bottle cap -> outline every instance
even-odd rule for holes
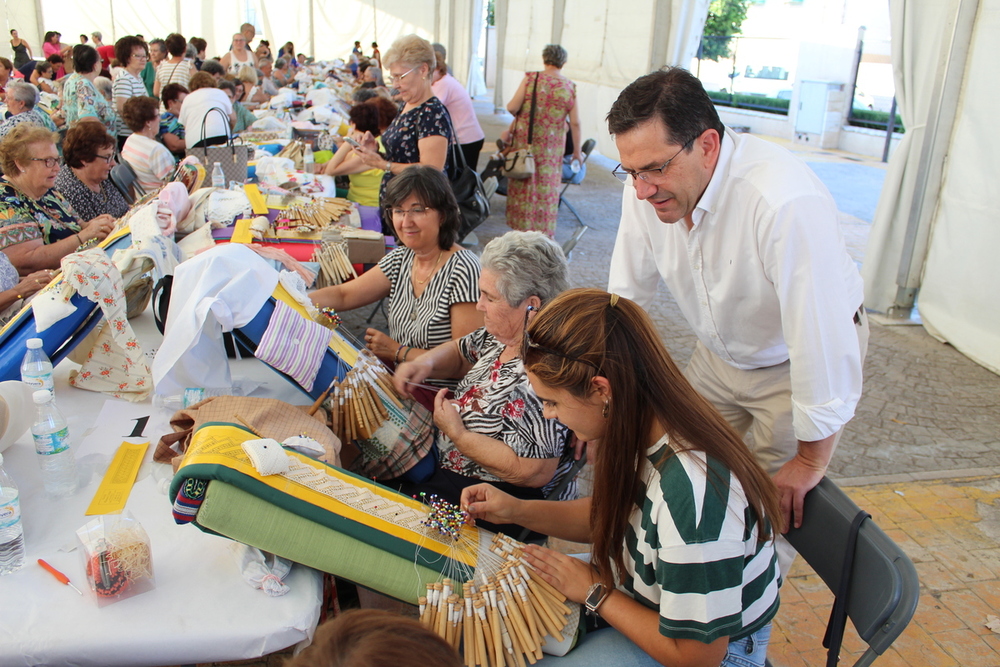
[[[36,405],[44,404],[50,400],[52,396],[52,392],[45,390],[39,390],[32,393],[33,400]]]
[[[42,339],[38,338],[31,338],[27,340],[27,349],[40,349],[43,345]]]

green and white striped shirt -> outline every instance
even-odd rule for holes
[[[624,545],[626,572],[618,577],[619,589],[660,614],[659,633],[675,639],[694,639],[708,644],[724,635],[733,640],[748,636],[768,623],[777,612],[779,578],[772,541],[758,542],[758,525],[737,479],[721,464],[700,451],[674,451],[666,436],[648,450],[643,477],[646,487],[640,505],[632,514]]]

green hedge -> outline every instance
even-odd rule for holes
[[[888,112],[877,111],[866,109],[860,109],[854,108],[848,121],[850,125],[860,127],[885,131],[887,127],[889,116]],[[895,118],[894,132],[899,133],[905,133],[901,117],[897,114]]]
[[[755,95],[741,94],[730,94],[724,91],[708,91],[708,95],[716,104],[738,108],[742,108],[783,115],[788,115],[790,100]]]

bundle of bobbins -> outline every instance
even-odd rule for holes
[[[320,230],[332,224],[336,224],[344,214],[350,211],[353,205],[347,200],[339,198],[318,197],[312,199],[298,200],[288,206],[281,215],[279,219],[283,226],[293,228],[299,232],[304,232]]]
[[[314,286],[318,288],[341,284],[352,278],[357,278],[358,275],[348,257],[347,241],[338,242],[323,242],[314,252],[310,261],[319,263],[321,268],[320,274]]]
[[[418,599],[420,622],[443,638],[461,654],[467,667],[525,667],[544,657],[540,648],[548,635],[562,643],[571,612],[565,597],[537,575],[521,559],[523,544],[498,533],[493,538],[472,579],[463,583],[459,589],[451,577],[427,584],[427,594]],[[456,540],[461,539],[455,523],[467,519],[465,514],[432,496],[429,516],[425,524]]]
[[[310,412],[312,415],[328,398],[333,432],[344,442],[353,441],[358,442],[367,458],[376,458],[388,453],[388,448],[398,436],[399,423],[394,427],[390,407],[397,409],[397,422],[406,421],[399,414],[408,414],[409,410],[395,390],[391,376],[382,363],[370,351],[362,349],[354,367],[345,374],[343,380],[333,383],[316,401]]]

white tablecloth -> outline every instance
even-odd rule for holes
[[[230,540],[204,533],[192,525],[175,525],[165,488],[172,474],[169,466],[152,462],[152,452],[169,411],[156,409],[147,401],[147,413],[152,416],[144,434],[151,443],[126,507],[150,535],[156,589],[99,609],[86,583],[80,550],[65,552],[60,549],[77,545],[75,531],[93,517],[83,516],[115,450],[131,431],[132,422],[117,435],[98,445],[101,451],[80,457],[81,487],[70,499],[52,500],[45,496],[29,431],[4,453],[5,467],[20,488],[27,565],[17,573],[0,577],[0,666],[9,667],[35,665],[172,665],[233,660],[263,656],[310,638],[318,620],[322,595],[321,574],[296,564],[286,582],[292,589],[286,596],[273,598],[243,582],[229,550]],[[68,386],[68,371],[77,366],[67,360],[56,368],[56,400],[69,422],[73,443],[79,445],[110,397]],[[278,398],[299,404],[310,403],[307,397],[255,359],[233,363],[233,380],[246,379],[265,383],[252,395]],[[160,340],[149,311],[132,322],[149,355]],[[83,598],[56,580],[35,563],[41,557],[68,576],[84,593]]]

